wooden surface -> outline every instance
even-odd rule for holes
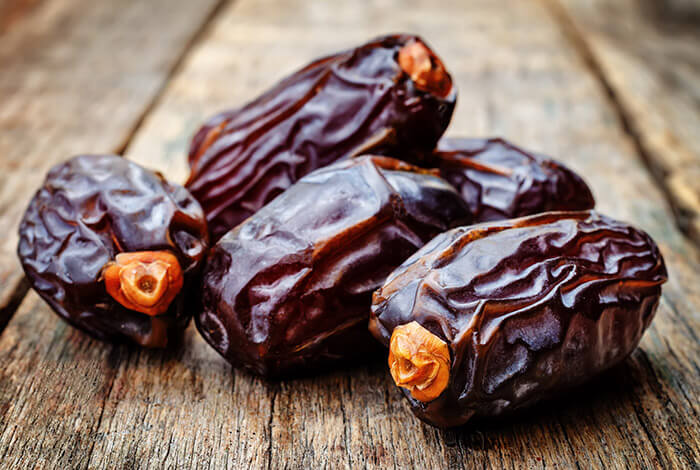
[[[665,191],[682,227],[696,242],[700,242],[700,127],[700,2],[670,2],[651,0],[564,0],[563,21],[571,21],[571,32],[580,38],[578,46],[590,59],[597,74],[615,102],[622,119],[643,157]]]
[[[700,259],[697,246],[680,232],[667,202],[679,200],[665,174],[651,174],[649,161],[675,162],[680,147],[688,165],[698,165],[696,110],[678,107],[698,83],[691,78],[679,84],[654,83],[659,91],[645,95],[633,78],[658,73],[657,63],[676,71],[688,57],[698,63],[700,44],[691,37],[686,54],[640,61],[624,71],[602,58],[604,47],[619,49],[618,36],[601,36],[595,13],[597,2],[545,0],[539,1],[448,0],[436,2],[409,0],[358,1],[240,0],[216,8],[215,2],[90,2],[49,0],[29,2],[14,0],[0,9],[0,185],[0,221],[11,229],[0,250],[0,312],[13,316],[0,336],[0,460],[5,468],[363,468],[698,468],[700,457],[700,343]],[[449,135],[501,135],[530,148],[554,155],[581,173],[592,186],[601,211],[643,227],[658,241],[671,273],[657,316],[641,345],[625,363],[578,390],[510,419],[474,423],[460,430],[438,431],[415,420],[392,383],[381,357],[374,363],[309,379],[269,383],[232,369],[190,328],[180,349],[156,352],[98,342],[64,324],[33,292],[23,295],[14,258],[15,226],[30,195],[50,165],[77,152],[125,151],[125,156],[182,181],[186,174],[184,155],[191,134],[211,112],[242,103],[315,56],[354,45],[380,33],[405,30],[422,34],[442,56],[456,80],[461,94]],[[656,142],[659,123],[677,131],[671,146]],[[635,29],[643,17],[636,2],[626,2]],[[654,30],[654,38],[676,44],[675,31]],[[684,174],[669,163],[666,172]]]
[[[74,154],[118,152],[124,147],[179,63],[184,50],[189,46],[214,10],[218,0],[152,0],[147,1],[37,0],[0,0],[0,141],[0,224],[6,231],[0,242],[0,326],[8,312],[3,307],[27,290],[20,283],[22,277],[15,253],[18,240],[16,230],[27,203],[51,166]]]

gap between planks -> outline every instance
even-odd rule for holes
[[[173,77],[178,75],[192,52],[202,40],[206,38],[213,25],[214,21],[223,9],[236,0],[218,0],[214,7],[182,49],[180,54],[168,71],[160,86],[145,106],[143,111],[125,137],[123,142],[114,151],[119,155],[124,156],[135,136],[140,130],[147,117],[159,104]],[[99,416],[94,429],[99,430],[103,419],[108,400],[112,394],[116,377],[118,373],[118,367],[112,370],[107,390],[104,396]],[[87,462],[91,461],[95,449],[96,439],[91,445]],[[111,351],[118,354],[118,348]],[[19,306],[19,302],[15,309]]]
[[[116,153],[122,156],[127,152],[132,141],[143,125],[146,119],[157,106],[160,102],[172,78],[178,75],[187,59],[200,42],[206,37],[212,26],[214,21],[220,13],[236,0],[218,0],[214,7],[201,24],[198,29],[187,42],[183,48],[180,55],[174,62],[160,86],[146,105],[143,111],[125,137],[123,142],[115,150]]]
[[[267,431],[268,439],[270,439],[267,444],[268,460],[268,467],[272,467],[273,465],[271,461],[274,454],[274,445],[277,445],[272,439],[273,434],[272,432],[274,424],[275,414],[279,409],[284,407],[285,403],[290,401],[289,396],[285,397],[285,390],[277,385],[272,391],[270,415],[267,421]],[[571,422],[561,419],[562,420],[556,419],[560,427],[568,444],[568,448],[571,452],[571,454],[578,454],[575,451],[576,447],[580,445],[581,440],[576,441],[576,434],[577,428],[573,428],[573,430],[567,431],[567,429],[571,429]],[[506,438],[502,439],[499,435],[501,432],[490,433],[496,437],[491,437],[495,446],[500,446],[497,450],[498,457],[497,464],[507,465],[507,453],[504,456],[502,444],[517,439],[514,437],[508,437],[515,435],[511,431],[506,432]],[[456,438],[460,458],[467,462],[467,456],[473,453],[468,445],[470,437],[465,438],[460,433]],[[111,382],[106,390],[108,397],[108,401],[112,400],[116,402],[119,400],[119,395],[116,388],[112,392],[112,388],[115,382]],[[444,449],[445,448],[440,441],[442,438],[442,434],[438,433],[438,431],[430,430],[424,432],[431,436],[431,441],[438,441],[436,445],[437,445]],[[137,364],[139,362],[134,360],[128,355],[125,357],[121,357],[117,356],[120,362],[125,364],[123,369],[132,368],[132,364]],[[461,464],[462,468],[469,467],[453,454],[449,456],[454,459],[450,461],[456,468]],[[601,457],[601,453],[593,453],[590,458],[597,458],[597,460],[588,460],[589,464],[592,462],[598,463],[602,463]],[[109,412],[104,412],[104,406],[102,411],[98,416],[99,421],[102,422],[102,415],[105,414],[105,421],[109,420]],[[394,449],[394,444],[393,440],[389,440],[392,447],[392,454],[400,453],[401,449]],[[577,413],[578,416],[590,412],[584,408]],[[137,144],[132,144],[130,151],[133,153],[138,146]],[[524,440],[519,443],[524,446],[528,443],[532,444],[532,441]],[[148,116],[146,123],[143,127],[147,129],[149,128],[148,122],[152,119]],[[387,403],[395,404],[395,400],[387,399]],[[306,457],[305,454],[302,454],[299,461],[303,461]],[[399,426],[390,426],[389,429],[402,428]],[[580,469],[581,466],[578,462],[572,458],[572,459]],[[388,397],[388,389],[386,387],[384,396]],[[102,427],[102,426],[98,424],[97,430],[99,431]],[[589,388],[588,391],[595,391],[595,388]],[[606,436],[601,433],[601,440]],[[170,443],[174,442],[172,437],[169,440]],[[93,446],[89,449],[100,449]],[[651,445],[656,449],[656,443]],[[137,353],[136,358],[138,359],[140,353]],[[345,430],[346,435],[349,429],[347,428]],[[89,461],[92,461],[92,452]],[[146,132],[145,130],[140,130],[141,133]],[[379,383],[383,386],[386,385],[382,382]],[[413,417],[407,416],[406,420]],[[545,433],[547,428],[542,428]],[[235,381],[236,376],[235,373],[233,376]],[[352,413],[348,413],[348,416],[352,416]],[[391,420],[396,419],[392,415]],[[584,466],[585,467],[586,460],[584,459]],[[563,446],[562,450],[567,450]],[[622,456],[627,458],[627,454]],[[350,448],[347,453],[352,451]],[[541,428],[538,425],[536,429]],[[121,370],[118,374],[122,374]],[[171,452],[169,448],[167,452]],[[490,456],[486,456],[487,460]],[[190,459],[194,459],[194,457],[190,457]],[[522,424],[519,428],[522,429]],[[652,433],[655,430],[651,429]],[[593,85],[595,88],[595,81]],[[360,377],[365,377],[364,375]]]
[[[122,142],[113,149],[113,153],[123,156],[128,149],[134,137],[138,133],[149,114],[156,108],[169,84],[172,78],[179,73],[190,54],[207,35],[215,19],[221,11],[236,0],[218,0],[199,27],[183,47],[180,54],[169,69],[157,90],[145,104],[143,110],[135,120],[133,125],[127,132]],[[26,296],[30,287],[26,277],[21,273],[15,287],[9,293],[0,308],[0,336]]]
[[[20,275],[19,280],[14,288],[7,297],[7,299],[3,302],[4,306],[0,306],[0,335],[2,333],[12,317],[14,313],[19,307],[29,290],[29,283],[24,275]]]
[[[611,107],[615,112],[621,128],[629,138],[637,155],[650,175],[652,180],[663,195],[666,203],[670,208],[676,225],[684,236],[697,246],[700,246],[700,239],[690,236],[682,221],[682,215],[680,206],[675,202],[667,182],[655,169],[654,162],[649,151],[644,145],[641,135],[632,124],[632,116],[620,99],[611,82],[608,78],[596,54],[583,33],[573,20],[570,15],[561,4],[559,0],[540,0],[552,16],[555,22],[560,28],[564,37],[568,39],[573,49],[577,52],[586,68],[590,71],[601,87]]]

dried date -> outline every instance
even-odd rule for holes
[[[335,363],[357,359],[379,351],[367,328],[372,293],[392,270],[433,236],[453,226],[470,221],[468,209],[456,190],[432,173],[386,157],[362,157],[343,161],[310,173],[225,236],[211,249],[204,272],[201,309],[195,318],[199,331],[212,346],[235,366],[266,376],[298,375]]]
[[[543,398],[584,381],[619,362],[634,350],[653,318],[667,274],[661,253],[648,235],[628,225],[590,211],[573,212],[552,212],[504,222],[492,222],[454,229],[434,238],[390,275],[383,287],[374,294],[370,331],[390,349],[389,366],[394,381],[400,386],[417,417],[442,428],[464,424],[473,416],[493,416],[532,404]]]
[[[380,38],[353,49],[317,60],[285,78],[258,98],[238,109],[221,113],[204,125],[193,138],[189,154],[191,173],[186,186],[204,207],[212,234],[215,240],[244,220],[304,175],[341,158],[366,153],[389,155],[396,154],[410,160],[431,151],[449,123],[456,100],[456,93],[449,75],[440,60],[418,36],[394,35]]]
[[[181,186],[169,183],[163,177],[118,156],[106,155],[87,155],[76,157],[51,169],[44,183],[32,199],[20,224],[18,255],[31,285],[56,313],[73,325],[101,339],[130,340],[145,347],[164,347],[182,332],[191,318],[191,311],[186,304],[191,300],[191,287],[202,264],[208,247],[207,227],[203,212],[196,200]]]
[[[541,155],[528,152],[502,139],[494,138],[488,139],[442,138],[430,162],[433,166],[440,169],[440,175],[458,189],[469,205],[475,222],[485,222],[531,215],[549,211],[564,211],[593,209],[595,203],[592,193],[581,177],[560,163]]]

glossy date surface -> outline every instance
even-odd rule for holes
[[[390,363],[393,375],[417,416],[430,424],[446,428],[463,424],[473,416],[492,416],[524,407],[561,390],[580,383],[623,360],[636,347],[654,315],[667,274],[662,256],[654,242],[642,231],[592,211],[555,212],[502,222],[494,222],[453,229],[434,238],[390,275],[384,285],[374,294],[370,331],[391,350]],[[439,383],[441,369],[450,376]],[[440,349],[445,342],[450,353]]]
[[[432,156],[431,165],[440,169],[440,175],[458,189],[470,207],[475,223],[526,216],[548,211],[591,210],[595,204],[592,193],[582,178],[562,164],[542,155],[526,151],[502,139],[443,138],[439,141],[437,149]]]
[[[386,157],[362,157],[343,161],[310,173],[250,218],[228,233],[211,249],[204,272],[201,309],[194,319],[204,338],[233,365],[267,377],[299,375],[339,362],[354,360],[371,353],[377,354],[379,345],[367,331],[372,292],[379,287],[390,272],[432,237],[450,227],[469,222],[467,206],[453,188],[432,173]]]
[[[186,306],[195,275],[203,263],[208,243],[206,223],[201,206],[183,187],[169,183],[160,175],[118,156],[108,155],[87,155],[76,157],[52,168],[31,201],[20,224],[18,254],[31,285],[56,313],[73,325],[101,339],[128,340],[147,347],[164,347],[181,333],[191,318],[191,311]]]
[[[243,107],[214,116],[194,135],[189,154],[191,173],[186,186],[203,206],[215,240],[248,217],[304,175],[344,157],[363,154],[402,155],[407,161],[432,150],[449,123],[457,96],[449,75],[440,61],[418,36],[394,35],[379,38],[356,48],[317,60],[285,78],[266,92]]]

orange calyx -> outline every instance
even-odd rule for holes
[[[418,41],[414,41],[405,45],[399,50],[398,61],[400,68],[407,74],[408,74],[418,89],[432,93],[442,98],[447,97],[451,91],[452,85],[451,79],[442,62],[426,45]]]
[[[410,391],[413,398],[423,402],[428,402],[438,397],[444,390],[449,382],[450,362],[449,350],[446,343],[416,322],[414,321],[408,324],[399,326],[394,329],[390,342],[389,364],[391,375],[397,385]]]
[[[169,306],[183,286],[183,274],[177,258],[171,253],[166,251],[119,253],[114,260],[106,265],[103,273],[106,291],[111,296],[124,307],[152,316],[160,315],[168,310]]]

